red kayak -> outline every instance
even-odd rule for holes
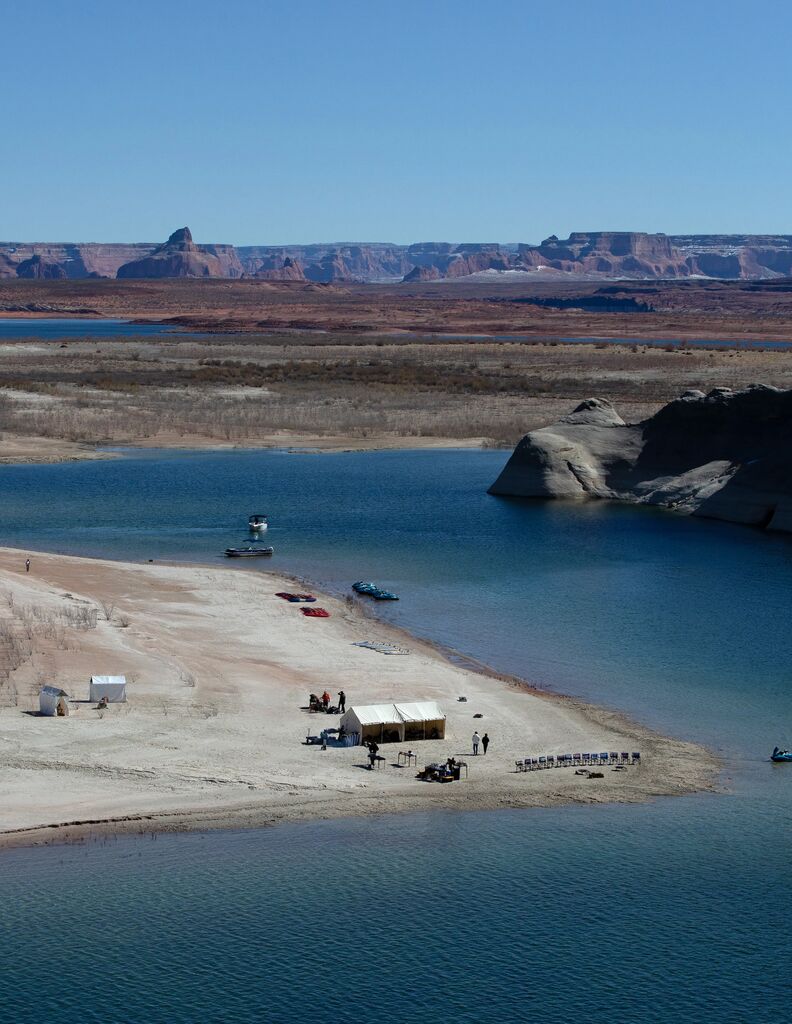
[[[316,617],[325,618],[329,617],[329,612],[320,607],[313,607],[309,608],[302,608],[301,610],[304,615],[310,617]]]

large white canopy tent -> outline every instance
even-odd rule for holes
[[[445,734],[445,715],[435,701],[387,703],[372,705],[356,705],[349,708],[341,719],[341,726],[348,735],[357,734],[359,744],[371,739],[380,742],[400,742],[422,739],[443,739]]]
[[[39,711],[42,716],[54,716],[58,714],[59,704],[61,709],[61,715],[68,716],[69,712],[68,699],[69,695],[63,690],[57,687],[47,685],[41,688],[39,695]]]
[[[96,675],[90,678],[89,698],[90,702],[98,701],[103,697],[107,697],[107,703],[126,702],[126,681],[125,676]]]

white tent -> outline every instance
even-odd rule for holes
[[[66,716],[70,713],[67,701],[69,695],[63,690],[57,687],[51,686],[43,686],[39,694],[40,714],[44,716],[54,716],[58,714],[58,706],[61,705],[61,713]]]
[[[357,734],[359,744],[370,738],[378,742],[402,742],[415,739],[442,739],[445,733],[445,716],[435,701],[422,701],[420,702],[388,703],[372,705],[356,705],[348,709],[341,720],[341,726],[347,734]]]
[[[125,676],[98,675],[91,677],[90,683],[89,698],[91,702],[97,701],[106,696],[109,703],[126,702],[126,681]]]
[[[444,739],[446,718],[436,701],[419,701],[406,703],[400,702],[395,705],[404,723],[404,740],[431,739]]]
[[[386,703],[374,705],[357,705],[348,709],[342,717],[341,726],[348,735],[357,734],[358,743],[371,739],[380,742],[404,740],[403,722],[394,704]]]

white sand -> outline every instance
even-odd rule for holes
[[[6,679],[0,675],[0,844],[47,842],[98,832],[256,825],[291,819],[435,808],[493,808],[603,801],[632,801],[713,787],[716,761],[696,745],[667,740],[612,713],[455,665],[431,646],[380,625],[355,605],[321,595],[320,603],[332,613],[328,620],[306,618],[296,606],[274,597],[275,591],[296,589],[292,580],[260,571],[122,563],[32,553],[31,574],[24,574],[24,552],[0,548],[0,620],[18,636],[31,636],[31,655]],[[446,740],[412,743],[420,764],[462,755],[470,764],[469,779],[445,786],[417,781],[414,769],[393,767],[400,745],[384,745],[385,768],[369,772],[362,748],[321,749],[303,744],[307,733],[338,724],[338,718],[307,713],[308,694],[327,688],[333,696],[343,688],[350,704],[397,700],[437,699],[448,717]],[[517,757],[581,750],[642,751],[643,765],[589,780],[564,769],[516,774]],[[126,674],[130,701],[100,712],[87,702],[90,674]],[[37,692],[43,683],[57,684],[73,697],[69,718],[39,718]],[[98,608],[97,627],[85,630],[62,625],[60,617],[67,607]],[[412,649],[408,657],[389,657],[352,645],[363,639],[393,640]],[[472,757],[471,736],[476,726],[493,740],[486,756]],[[109,623],[101,607],[114,604]]]

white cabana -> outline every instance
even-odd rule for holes
[[[63,690],[57,687],[51,686],[44,686],[40,691],[39,696],[40,714],[44,716],[56,716],[59,712],[60,706],[60,714],[67,717],[69,713],[68,699],[69,695]]]
[[[380,742],[401,742],[420,739],[443,739],[445,732],[445,716],[435,701],[420,701],[416,702],[387,703],[372,705],[356,705],[348,709],[341,719],[341,726],[348,735],[357,734],[359,744],[370,739]]]
[[[106,696],[109,703],[126,702],[126,680],[124,676],[97,675],[90,678],[89,698],[91,702],[97,701]]]

